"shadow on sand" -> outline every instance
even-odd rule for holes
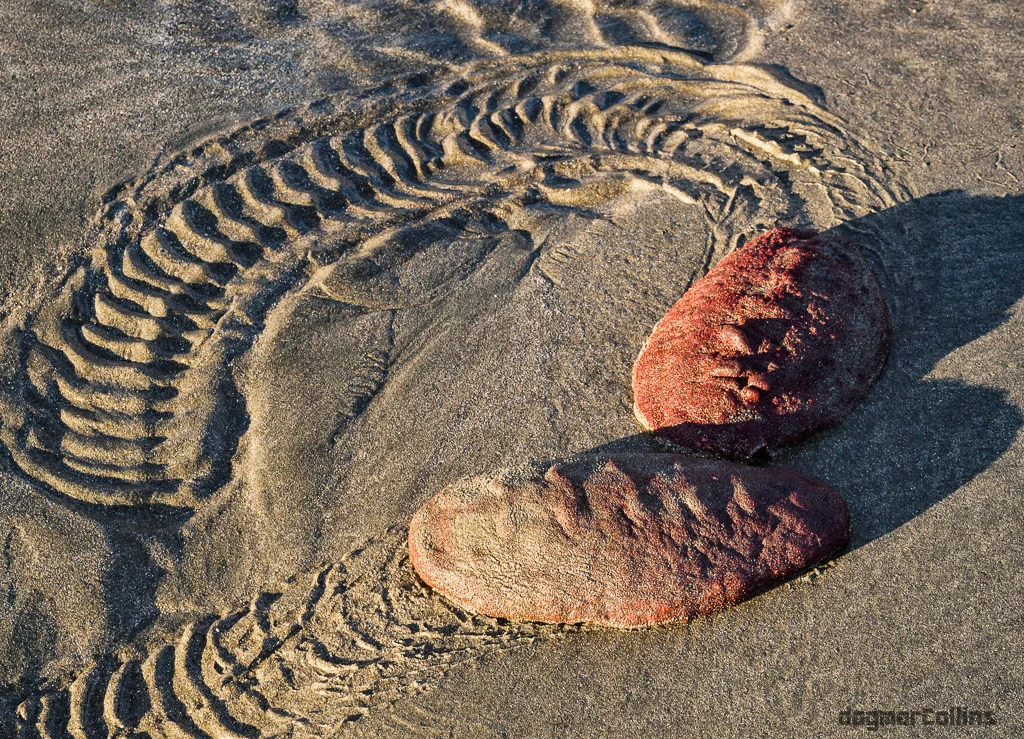
[[[848,500],[853,520],[852,548],[877,539],[929,509],[988,468],[1012,443],[1024,421],[1020,408],[1009,401],[1003,391],[958,380],[929,378],[937,363],[973,341],[1000,328],[1008,320],[1014,304],[1024,296],[1024,197],[970,196],[961,192],[946,192],[924,197],[844,225],[841,230],[865,247],[866,256],[882,274],[893,309],[895,330],[890,358],[881,379],[857,409],[842,423],[777,456],[771,463],[796,467],[830,482]],[[639,434],[588,450],[594,454],[658,450],[649,434]]]

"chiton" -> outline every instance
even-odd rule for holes
[[[548,464],[536,463],[454,483],[429,499],[412,518],[409,535],[410,559],[422,581],[468,611],[511,620],[571,623],[588,622],[617,627],[635,627],[688,620],[729,606],[842,550],[849,540],[849,513],[841,496],[821,481],[788,469],[759,467],[669,453],[576,457]]]
[[[794,442],[842,419],[865,395],[880,373],[890,344],[891,321],[882,287],[854,244],[840,236],[780,228],[769,231],[733,252],[694,284],[657,324],[641,351],[633,369],[634,413],[642,426],[675,445],[736,459],[748,459]]]

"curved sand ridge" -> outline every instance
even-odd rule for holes
[[[145,735],[173,739],[333,736],[342,727],[409,694],[428,688],[430,681],[450,669],[493,652],[528,644],[540,637],[575,631],[580,627],[513,624],[471,614],[449,604],[419,581],[409,562],[404,528],[363,543],[334,565],[294,580],[279,591],[261,593],[240,611],[190,622],[175,637],[154,639],[154,643],[131,654],[101,659],[66,680],[43,687],[17,707],[20,736],[53,739],[70,735],[82,739]]]
[[[399,308],[417,298],[395,288],[391,277],[418,252],[416,239],[400,238],[428,225],[457,234],[466,230],[497,234],[513,228],[517,212],[541,202],[584,207],[642,187],[661,188],[686,203],[699,205],[711,229],[711,258],[720,258],[753,230],[782,223],[811,223],[820,229],[892,204],[901,195],[886,188],[884,164],[784,74],[756,65],[708,64],[688,54],[625,46],[603,49],[541,53],[477,63],[456,76],[427,81],[423,74],[367,91],[341,94],[249,124],[176,157],[139,180],[112,192],[96,221],[96,244],[88,260],[28,319],[20,335],[14,395],[2,398],[2,439],[18,468],[53,491],[90,504],[193,506],[232,477],[231,460],[245,426],[244,400],[235,387],[230,366],[258,337],[267,313],[285,292],[314,280],[330,278],[334,297],[364,309]],[[441,277],[435,285],[416,285],[418,296],[445,288]]]
[[[391,530],[354,548],[336,564],[292,580],[279,590],[260,593],[242,610],[193,620],[175,633],[154,635],[147,644],[98,659],[80,671],[55,678],[32,693],[17,708],[19,736],[47,738],[141,735],[186,739],[214,737],[330,737],[371,711],[384,710],[409,694],[426,690],[451,669],[500,651],[588,628],[580,624],[521,622],[522,618],[601,623],[629,627],[684,620],[731,605],[838,552],[849,539],[849,517],[843,500],[823,482],[789,470],[754,467],[669,454],[633,454],[609,458],[586,456],[524,466],[489,477],[465,479],[439,492],[419,511],[410,527]],[[493,610],[507,613],[516,623],[479,614]]]
[[[240,42],[256,36],[264,43],[291,36],[300,28],[304,39],[313,38],[322,45],[308,64],[322,67],[324,58],[344,60],[347,74],[358,77],[362,71],[408,67],[419,69],[444,64],[463,64],[475,59],[526,53],[561,47],[604,46],[627,44],[649,44],[698,53],[718,61],[745,59],[759,50],[764,33],[780,27],[792,15],[792,0],[618,0],[613,4],[581,0],[533,0],[527,5],[514,0],[453,0],[415,4],[394,0],[350,4],[278,2],[275,13],[267,13],[267,0],[221,0],[216,10],[179,4],[174,32],[219,44],[227,37]]]

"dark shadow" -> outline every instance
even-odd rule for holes
[[[826,480],[844,495],[850,506],[853,523],[852,547],[861,546],[882,536],[921,514],[988,469],[1010,446],[1024,422],[1021,410],[1000,390],[955,379],[928,379],[940,359],[954,376],[964,358],[948,358],[960,348],[1002,327],[1015,303],[1024,296],[1024,197],[971,196],[958,191],[931,195],[852,222],[838,229],[864,247],[865,255],[880,272],[893,308],[895,328],[892,348],[884,373],[866,399],[841,423],[776,456],[769,464],[795,467]],[[663,450],[650,434],[636,434],[588,451],[601,454]],[[977,373],[979,365],[992,372],[985,360],[962,370],[964,378]]]
[[[1024,196],[974,196],[955,191],[931,195],[852,222],[841,230],[865,247],[866,256],[881,270],[893,308],[895,328],[892,349],[883,377],[862,404],[838,426],[811,439],[776,460],[824,478],[844,494],[852,511],[854,548],[882,536],[924,512],[988,469],[1010,446],[1024,422],[1021,410],[999,389],[970,382],[982,372],[998,374],[991,358],[977,359],[978,352],[966,351],[955,357],[949,356],[1007,323],[1013,307],[1024,295]],[[941,360],[945,378],[928,378]]]
[[[104,597],[107,604],[109,638],[112,643],[127,641],[143,629],[153,624],[161,613],[156,605],[156,590],[165,571],[152,559],[151,553],[154,541],[165,544],[165,549],[180,549],[180,531],[172,530],[145,535],[128,528],[108,524],[103,528],[111,554],[110,564],[104,576]]]

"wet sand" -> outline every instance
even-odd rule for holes
[[[487,9],[474,3],[176,2],[115,4],[85,1],[0,9],[0,316],[3,320],[2,389],[0,680],[7,684],[0,719],[52,727],[78,720],[89,737],[135,714],[104,698],[143,680],[158,698],[139,726],[323,736],[841,736],[841,710],[965,707],[996,712],[995,736],[1021,731],[1020,515],[1022,332],[1015,309],[1024,291],[1019,20],[1012,3],[760,3],[614,8],[577,2]],[[881,381],[848,419],[771,461],[823,478],[849,502],[853,542],[834,562],[711,618],[639,631],[511,625],[454,613],[410,575],[401,528],[429,495],[462,476],[587,451],[652,451],[633,418],[629,371],[646,335],[689,285],[744,238],[774,224],[836,229],[860,242],[889,295],[896,332]],[[217,681],[227,651],[268,704],[300,718],[287,719]],[[184,299],[179,274],[224,288]],[[200,204],[229,238],[227,251],[186,201]],[[139,385],[171,388],[152,398]]]

